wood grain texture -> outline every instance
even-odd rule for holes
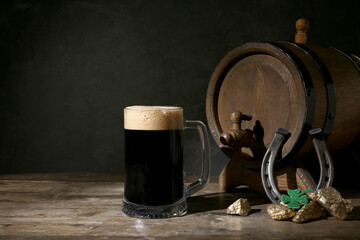
[[[100,175],[93,177],[86,175],[59,175],[53,175],[35,175],[32,179],[31,175],[22,176],[14,175],[0,176],[0,239],[13,240],[18,239],[158,239],[264,239],[264,235],[268,239],[303,239],[307,238],[326,239],[352,239],[360,238],[359,228],[360,220],[342,221],[331,218],[299,225],[291,222],[276,222],[270,219],[265,209],[267,205],[265,198],[248,188],[239,188],[232,193],[218,192],[218,184],[210,183],[204,190],[192,197],[188,198],[189,213],[182,217],[155,220],[130,218],[122,213],[123,182],[114,179],[114,176]],[[247,198],[252,206],[252,211],[248,217],[232,216],[226,214],[226,207],[239,198]],[[358,210],[360,203],[360,192],[344,192],[343,197],[350,198]]]
[[[240,111],[253,116],[252,121],[244,122],[242,127],[252,129],[259,120],[264,129],[264,145],[269,145],[277,128],[281,127],[286,129],[292,134],[283,149],[283,156],[287,156],[293,150],[293,155],[300,156],[309,152],[312,148],[310,138],[303,144],[300,138],[307,124],[312,128],[323,127],[327,118],[327,96],[323,75],[313,59],[294,44],[286,42],[275,43],[285,48],[298,58],[294,59],[281,49],[269,43],[247,43],[229,52],[220,62],[214,71],[208,87],[207,100],[207,116],[209,127],[216,142],[220,145],[219,137],[222,133],[231,131],[231,122],[228,117],[232,111]],[[314,45],[305,45],[321,59],[331,76],[336,93],[336,110],[333,127],[328,142],[329,150],[338,150],[344,148],[352,142],[360,131],[360,105],[356,104],[360,99],[360,74],[357,68],[351,61],[347,55],[336,49],[329,47]],[[307,99],[308,90],[304,86],[303,76],[309,76],[314,93],[315,105],[314,116],[309,119],[310,122],[305,122],[310,104]],[[243,149],[246,154],[253,155],[249,149]],[[294,147],[300,148],[295,152]],[[304,66],[303,70],[299,65]]]
[[[328,127],[330,132],[326,144],[330,151],[340,150],[351,144],[360,132],[360,100],[360,72],[355,63],[357,58],[351,57],[335,48],[310,44],[302,45],[282,41],[274,43],[248,43],[234,49],[223,58],[213,72],[208,88],[206,107],[208,124],[215,141],[228,157],[232,160],[220,176],[220,184],[223,189],[234,187],[235,181],[239,184],[247,184],[255,189],[259,189],[256,173],[249,181],[246,176],[249,172],[239,166],[247,167],[250,163],[253,166],[260,165],[263,155],[255,152],[256,148],[232,148],[224,147],[219,137],[232,131],[232,121],[228,119],[230,114],[236,110],[253,116],[250,121],[242,122],[242,129],[253,129],[258,121],[263,129],[263,146],[267,147],[271,143],[276,129],[280,127],[288,130],[292,134],[282,149],[282,157],[293,158],[301,158],[313,149],[313,144],[308,133],[310,129]],[[303,22],[302,27],[305,31],[308,25]],[[242,180],[242,172],[247,172]],[[330,89],[334,92],[332,96]]]
[[[306,105],[301,74],[291,60],[281,51],[273,45],[265,43],[247,43],[233,50],[227,54],[215,69],[209,84],[207,96],[207,116],[209,127],[216,142],[219,143],[217,136],[224,132],[228,132],[231,128],[231,123],[228,118],[231,112],[237,110],[253,116],[252,121],[244,122],[243,127],[251,129],[255,126],[255,122],[259,120],[264,129],[264,142],[267,147],[269,145],[277,128],[280,127],[288,129],[292,132],[293,136],[288,141],[283,150],[283,156],[287,155],[295,144],[302,128],[305,116],[306,109]],[[247,154],[252,155],[252,151],[243,149]]]

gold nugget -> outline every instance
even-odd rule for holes
[[[346,209],[347,213],[351,213],[354,207],[350,199],[344,199],[345,201]]]
[[[240,198],[231,205],[229,206],[227,210],[227,214],[236,214],[242,216],[246,216],[250,213],[251,209],[251,207],[247,199]]]
[[[298,210],[292,220],[293,221],[297,223],[301,223],[306,221],[309,220],[321,218],[325,216],[326,215],[325,213],[317,203],[316,201],[313,200],[308,203],[309,204],[304,205],[299,211]]]
[[[281,205],[271,204],[267,206],[267,211],[273,220],[283,220],[288,219],[294,216],[295,215],[295,211],[292,209],[285,207],[287,206]]]
[[[353,208],[351,202],[344,199],[343,199],[341,195],[335,188],[331,187],[328,187],[320,189],[308,194],[311,199],[315,200],[333,216],[334,216],[344,221],[348,214]]]

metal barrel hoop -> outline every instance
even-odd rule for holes
[[[261,167],[261,176],[263,185],[265,192],[268,197],[273,203],[278,204],[281,202],[281,194],[277,187],[274,176],[274,166],[275,162],[280,161],[279,156],[281,152],[283,146],[286,142],[289,137],[289,133],[286,129],[278,128],[270,145],[267,151],[264,156]],[[334,168],[331,156],[326,146],[322,132],[320,128],[319,128],[308,131],[311,137],[316,150],[320,166],[320,177],[316,189],[322,188],[327,186],[331,186],[334,176]]]

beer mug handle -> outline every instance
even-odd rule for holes
[[[209,138],[206,126],[203,122],[195,120],[185,120],[185,130],[188,129],[197,129],[200,137],[202,148],[202,166],[201,175],[199,179],[186,187],[186,196],[190,196],[204,188],[207,184],[209,182],[211,166],[210,147]]]

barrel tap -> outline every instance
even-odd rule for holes
[[[253,147],[256,142],[256,138],[255,134],[252,130],[248,129],[241,129],[241,123],[244,119],[244,121],[250,121],[253,117],[250,115],[243,114],[239,111],[233,111],[230,115],[230,119],[232,123],[232,128],[230,132],[226,133],[222,133],[220,137],[220,141],[222,144],[221,148],[232,155],[239,156],[241,153],[241,148],[245,147],[248,148]]]

